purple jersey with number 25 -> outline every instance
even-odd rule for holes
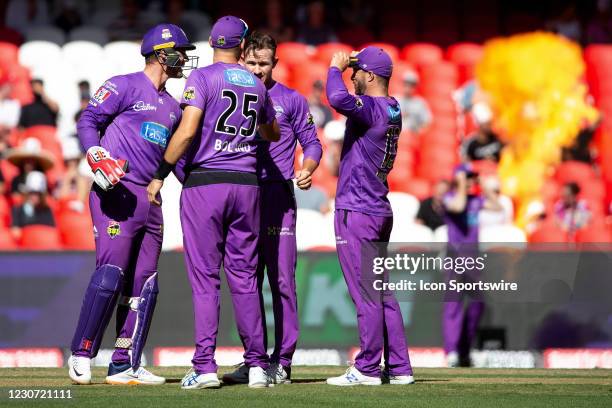
[[[205,113],[200,129],[186,153],[184,166],[187,170],[199,167],[256,173],[257,124],[270,124],[275,118],[275,111],[271,100],[265,87],[261,81],[239,64],[217,62],[211,65],[193,71],[187,81],[181,102],[181,106],[193,106],[200,109]]]

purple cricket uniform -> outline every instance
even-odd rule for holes
[[[275,116],[272,103],[263,83],[239,64],[217,63],[193,71],[187,81],[181,104],[203,110],[202,125],[180,164],[185,175],[180,208],[187,268],[192,290],[195,320],[195,337],[196,349],[192,362],[197,374],[217,372],[217,365],[214,358],[219,315],[220,269],[223,265],[232,297],[238,330],[245,348],[244,358],[247,365],[267,368],[268,362],[264,340],[262,307],[258,291],[257,273],[260,220],[259,204],[260,194],[256,172],[257,124],[273,122]]]
[[[362,251],[369,242],[388,242],[393,225],[393,214],[387,195],[389,190],[386,179],[393,166],[401,127],[401,112],[398,102],[392,97],[353,96],[346,90],[340,69],[333,67],[328,71],[327,96],[332,108],[348,117],[342,150],[336,199],[335,228],[338,257],[349,292],[356,307],[361,349],[355,360],[355,367],[364,375],[379,377],[381,358],[384,352],[385,364],[391,375],[412,375],[401,312],[393,292],[372,292],[372,278],[362,266]]]
[[[281,133],[280,141],[274,143],[262,142],[257,149],[257,165],[261,194],[261,230],[260,234],[258,276],[262,285],[266,269],[273,298],[273,309],[275,325],[275,342],[271,362],[278,362],[285,367],[289,367],[296,347],[299,331],[295,277],[297,250],[295,233],[296,219],[296,207],[293,182],[294,174],[295,151],[298,140],[302,147],[305,159],[310,158],[318,163],[322,155],[322,149],[306,99],[296,91],[276,82],[268,91],[273,103]]]
[[[136,311],[129,307],[130,299],[140,296],[144,284],[156,272],[163,236],[163,219],[161,207],[149,204],[146,188],[162,158],[170,137],[181,116],[180,104],[165,90],[159,91],[143,72],[111,77],[95,93],[78,121],[78,135],[84,148],[101,145],[115,158],[128,159],[129,171],[113,189],[105,192],[94,184],[90,196],[90,207],[93,221],[96,246],[96,268],[111,264],[122,269],[124,279],[122,296],[117,314],[117,347],[111,360],[116,363],[125,363],[131,361],[127,351],[132,345],[132,336],[136,323]],[[73,345],[73,355],[94,357],[97,350],[91,339],[77,339]],[[105,326],[101,325],[99,335],[101,339]]]
[[[452,299],[447,299],[444,304],[443,311],[443,325],[444,345],[446,353],[456,352],[465,357],[469,354],[469,349],[475,336],[479,322],[484,310],[484,303],[478,298],[470,297],[466,309],[462,298],[457,299],[455,293]],[[484,204],[484,200],[481,196],[473,195],[468,195],[465,210],[459,214],[446,211],[444,217],[448,230],[448,256],[477,256],[479,240],[478,215]],[[474,273],[459,275],[450,269],[447,273],[447,279],[473,279],[477,277]],[[452,199],[455,193],[451,191],[444,196],[443,201],[445,203]]]

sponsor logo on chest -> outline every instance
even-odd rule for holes
[[[158,145],[163,148],[166,148],[168,139],[170,135],[169,129],[163,125],[155,122],[143,122],[140,129],[140,136],[147,141]]]
[[[137,101],[132,107],[133,110],[138,112],[143,111],[155,111],[157,110],[157,106],[152,105],[141,100],[142,101]]]
[[[224,76],[226,81],[234,85],[245,87],[255,87],[256,83],[255,82],[255,77],[247,71],[240,69],[228,69],[224,71]]]

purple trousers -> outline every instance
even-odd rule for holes
[[[140,296],[143,285],[148,278],[156,272],[163,238],[163,217],[161,207],[150,204],[147,197],[146,186],[142,186],[123,180],[111,190],[105,192],[94,185],[90,193],[90,208],[93,222],[96,247],[96,267],[106,264],[115,265],[124,271],[124,281],[122,296],[127,298]],[[117,312],[116,331],[118,339],[131,339],[136,323],[136,313],[127,306],[121,304],[121,300]],[[116,348],[111,360],[117,363],[128,363],[130,360],[127,348]],[[95,357],[83,349],[73,353],[80,356]]]
[[[387,252],[373,254],[380,251],[380,247],[374,247],[371,242],[388,242],[392,228],[393,218],[370,215],[358,212],[340,209],[335,211],[335,230],[337,242],[337,250],[341,268],[348,287],[348,291],[355,305],[356,310],[361,349],[355,360],[355,367],[364,374],[370,376],[380,376],[380,363],[384,353],[385,367],[393,375],[412,375],[412,369],[409,358],[402,317],[399,305],[392,292],[375,291],[372,285],[373,281],[380,278],[374,276],[371,266],[371,256],[384,256]]]
[[[181,193],[180,210],[187,270],[192,289],[195,323],[195,352],[192,362],[195,371],[200,374],[217,372],[217,365],[214,358],[220,311],[220,271],[223,266],[231,295],[239,334],[245,350],[244,360],[247,365],[267,368],[268,362],[264,341],[262,307],[258,289],[257,271],[258,259],[258,240],[260,225],[259,198],[259,186],[224,183],[185,187]]]
[[[279,363],[285,367],[291,366],[292,358],[295,351],[298,338],[299,328],[295,276],[297,257],[297,251],[295,231],[296,221],[296,206],[292,181],[269,183],[261,185],[261,231],[260,235],[258,275],[261,290],[264,277],[264,269],[267,273],[268,279],[272,294],[275,334],[274,350],[271,357],[272,362]],[[266,331],[264,315],[264,333]]]

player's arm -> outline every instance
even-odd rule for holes
[[[96,184],[105,191],[110,189],[119,182],[127,170],[128,164],[126,160],[118,160],[112,157],[108,151],[100,146],[100,131],[104,130],[111,122],[124,108],[124,95],[127,91],[121,87],[120,81],[114,81],[118,84],[106,81],[91,98],[89,104],[81,114],[77,123],[77,133],[80,141],[87,154],[87,160],[92,170]]]
[[[157,200],[157,196],[163,185],[163,181],[174,168],[176,164],[190,145],[200,125],[202,119],[203,113],[202,109],[188,104],[184,109],[180,123],[177,129],[171,138],[161,163],[156,171],[153,179],[150,183],[147,189],[149,202],[160,206],[162,204]]]
[[[304,157],[301,170],[296,173],[296,183],[298,187],[303,190],[310,189],[312,182],[312,176],[319,165],[322,155],[322,147],[317,135],[316,127],[312,116],[309,110],[306,99],[301,95],[297,98],[296,107],[291,122],[293,130],[302,148]]]
[[[265,89],[265,101],[261,109],[258,124],[258,129],[259,133],[263,139],[269,142],[277,142],[280,138],[280,128],[276,120],[276,114],[274,109],[272,100]]]
[[[371,124],[371,119],[370,115],[371,109],[364,106],[368,98],[363,98],[350,94],[342,78],[342,73],[349,67],[350,58],[348,54],[342,52],[338,52],[333,55],[328,72],[326,87],[326,93],[328,101],[333,108],[339,113],[357,120],[365,124]]]
[[[467,178],[465,172],[459,172],[456,177],[457,187],[454,195],[445,197],[443,200],[443,204],[446,210],[447,211],[453,213],[461,213],[465,210],[467,203]]]

